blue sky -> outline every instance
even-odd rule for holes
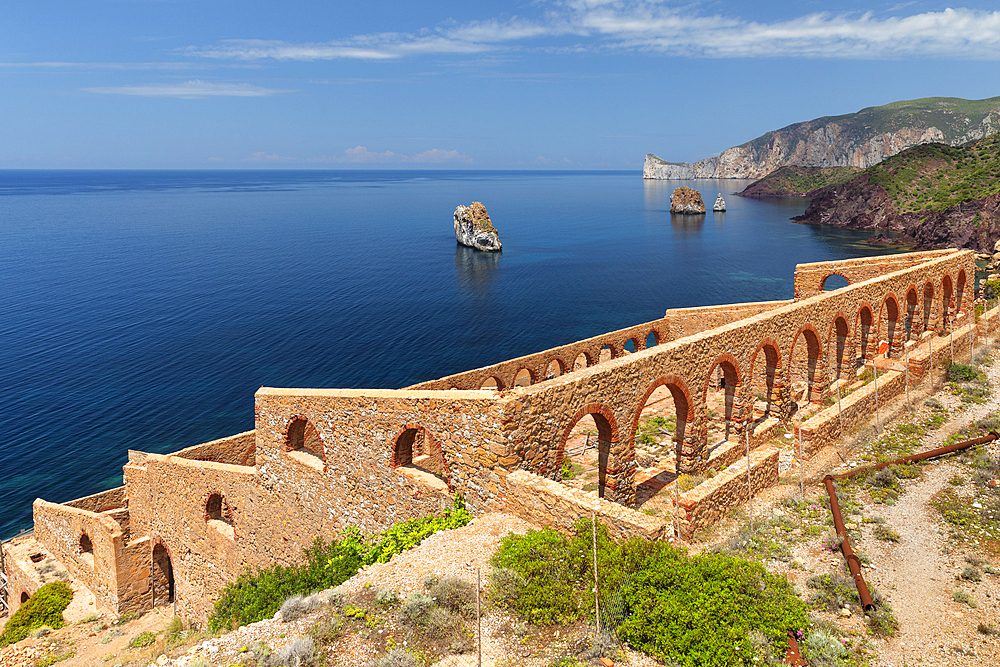
[[[926,2],[872,4],[845,0],[790,2],[662,2],[650,0],[546,0],[482,3],[456,1],[260,2],[253,0],[97,0],[5,2],[0,17],[0,168],[286,168],[639,169],[647,151],[675,161],[700,159],[790,123],[904,99],[943,95],[977,99],[1000,95],[1000,15],[994,3],[968,2],[958,7]]]

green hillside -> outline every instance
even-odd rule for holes
[[[856,167],[816,167],[784,166],[753,183],[738,194],[743,196],[764,198],[773,197],[806,196],[817,189],[846,182],[863,170]]]

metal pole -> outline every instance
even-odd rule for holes
[[[802,500],[804,496],[804,460],[802,456],[802,427],[801,410],[798,413],[798,452],[800,473],[799,477],[800,495],[800,500]]]
[[[933,363],[932,342],[933,332],[928,338],[928,374],[930,382],[930,389],[932,392],[934,388],[933,375]]]
[[[748,518],[751,530],[753,529],[752,518],[752,486],[750,472],[750,450],[749,433],[748,430],[745,437],[746,445],[746,457],[748,486]]]
[[[874,387],[876,410],[876,426],[877,432],[881,432],[880,419],[879,413],[878,390],[877,360],[877,354],[873,361],[874,383]]]
[[[972,365],[974,356],[974,342],[977,332],[976,328],[975,315],[975,305],[972,311],[972,315],[970,319],[970,325],[971,329],[970,334],[970,353],[969,364]]]
[[[598,585],[597,553],[596,538],[596,513],[592,513],[592,528],[593,550],[594,574],[595,611],[596,624],[598,638],[600,635],[600,623],[599,608]]]
[[[679,482],[680,472],[679,468],[680,450],[680,443],[675,448],[675,480],[674,484],[675,490],[675,496],[674,500],[675,504],[675,532],[676,538],[679,544],[681,538],[679,526]]]
[[[904,373],[906,392],[906,399],[907,411],[909,412],[912,410],[910,400],[910,387],[908,369],[908,353],[905,349],[905,344],[904,347]]]
[[[844,438],[844,431],[841,404],[840,384],[838,379],[837,389],[837,395],[838,415],[840,427],[840,437],[842,442],[842,446],[844,450],[844,457],[846,460],[848,454],[846,445],[846,441]]]
[[[482,647],[481,624],[481,601],[480,597],[481,583],[481,572],[480,568],[477,568],[477,593],[476,597],[477,609],[477,663],[478,667],[481,667],[482,663]]]

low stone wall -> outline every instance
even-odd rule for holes
[[[698,307],[667,309],[664,319],[669,323],[669,327],[673,340],[712,329],[750,317],[764,313],[779,307],[793,303],[793,300],[778,300],[776,301],[754,302]]]
[[[64,503],[65,506],[72,507],[98,513],[127,506],[127,490],[125,486],[121,486],[112,489]]]
[[[747,467],[745,457],[714,477],[679,496],[681,536],[687,540],[700,529],[716,523],[734,507],[747,501],[748,495]],[[778,451],[772,448],[750,452],[750,485],[755,495],[776,482],[778,478]]]
[[[599,522],[606,525],[612,538],[622,540],[637,537],[653,540],[663,538],[667,528],[662,520],[597,497],[595,493],[577,490],[520,469],[507,476],[508,490],[506,500],[506,511],[532,523],[553,528],[565,533],[571,533],[577,521],[582,518],[591,518],[595,513]]]
[[[3,560],[8,581],[8,595],[9,615],[13,615],[21,605],[22,596],[32,597],[42,585],[41,575],[37,570],[53,557],[42,544],[32,537],[26,537],[0,545],[3,550]],[[37,555],[37,563],[32,561],[31,555]]]
[[[833,274],[842,275],[851,285],[869,279],[919,265],[938,257],[943,257],[955,252],[951,249],[887,255],[821,262],[805,263],[796,265],[794,276],[794,294],[796,299],[804,299],[821,293],[821,286],[825,278]]]
[[[182,458],[201,461],[211,461],[226,464],[245,466],[255,466],[255,430],[250,430],[236,435],[204,443],[183,449],[172,455]]]

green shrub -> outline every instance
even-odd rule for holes
[[[895,636],[899,626],[898,622],[888,607],[880,607],[868,613],[867,620],[869,631],[872,634],[879,637],[890,637]]]
[[[410,595],[402,604],[399,611],[399,619],[403,624],[413,626],[425,626],[429,620],[430,612],[435,606],[434,601],[430,596],[419,592]]]
[[[827,611],[834,612],[849,604],[860,605],[860,598],[853,580],[836,573],[809,577],[807,581],[807,587],[816,591],[809,601],[816,607]]]
[[[339,585],[355,574],[362,566],[378,562],[388,562],[393,556],[417,545],[427,537],[440,530],[464,526],[471,520],[461,495],[456,494],[453,505],[440,514],[402,522],[366,540],[357,528],[348,528],[328,543],[317,537],[312,546],[304,551],[305,563],[289,566],[276,565],[269,568],[249,570],[240,575],[235,582],[226,586],[209,619],[209,627],[213,632],[258,621],[273,616],[283,601],[295,595],[305,595]]]
[[[476,593],[475,587],[469,582],[459,577],[453,576],[446,576],[431,588],[429,592],[438,605],[453,612],[467,616],[474,616],[476,609],[475,603]]]
[[[152,645],[155,641],[156,633],[149,631],[141,633],[132,639],[127,646],[129,648],[143,648]]]
[[[899,542],[901,538],[900,534],[894,529],[884,524],[877,524],[873,531],[873,535],[878,539],[884,541]]]
[[[400,648],[392,648],[387,653],[372,659],[367,662],[364,667],[419,667],[421,663],[411,654]]]
[[[966,604],[973,608],[979,607],[975,600],[973,600],[969,594],[964,591],[960,590],[954,590],[952,595],[953,601]]]
[[[979,582],[982,580],[982,576],[979,570],[975,567],[971,566],[966,566],[960,576],[961,579],[970,581]]]
[[[25,639],[32,630],[45,626],[55,629],[61,628],[65,624],[62,613],[73,597],[72,589],[64,582],[58,581],[43,585],[34,595],[24,602],[7,622],[0,637],[0,647]]]
[[[376,594],[375,600],[378,605],[385,607],[394,606],[400,602],[400,597],[398,592],[394,589],[386,587],[379,590]]]

